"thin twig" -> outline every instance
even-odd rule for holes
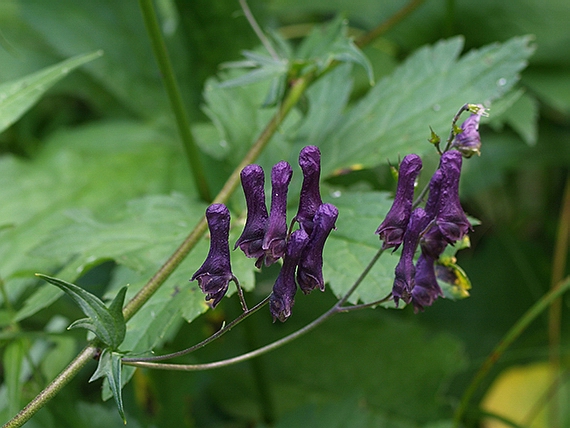
[[[258,24],[248,5],[246,0],[239,0],[240,5],[248,22],[260,40],[263,45],[270,54],[274,60],[280,60],[280,57],[274,49],[267,37]]]

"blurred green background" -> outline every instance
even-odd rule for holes
[[[461,181],[462,203],[468,213],[482,222],[471,235],[471,248],[458,252],[458,262],[471,280],[470,298],[459,301],[440,299],[423,313],[379,308],[339,315],[290,345],[252,361],[213,371],[189,373],[138,370],[123,391],[129,427],[262,427],[385,427],[449,426],[454,409],[477,368],[516,320],[558,280],[568,274],[568,241],[555,251],[565,225],[570,224],[570,212],[562,213],[570,163],[570,3],[557,0],[444,0],[427,0],[362,51],[370,60],[377,83],[419,48],[460,34],[465,39],[464,51],[530,34],[536,49],[518,83],[490,112],[491,117],[481,126],[482,156],[466,161]],[[39,282],[29,282],[34,271],[61,268],[60,276],[80,276],[77,283],[106,298],[122,284],[147,279],[194,225],[204,206],[163,199],[176,192],[197,199],[180,150],[169,106],[137,3],[132,1],[4,0],[0,4],[0,86],[79,54],[103,50],[104,55],[70,73],[46,92],[32,108],[0,134],[2,201],[0,205],[0,281],[4,281],[0,317],[3,385],[0,390],[0,420],[5,421],[32,398],[85,344],[85,332],[64,329],[83,314],[66,297],[49,304],[50,287],[30,303]],[[223,102],[227,120],[243,121],[242,138],[250,143],[269,116],[259,105],[217,99],[206,89],[224,62],[241,60],[241,51],[261,48],[237,1],[157,0],[155,5],[212,189],[219,189],[237,161],[224,159],[224,147],[209,144],[218,137],[210,122]],[[570,406],[567,399],[568,297],[563,297],[561,315],[543,314],[505,354],[478,392],[465,423],[483,427],[483,413],[477,405],[504,369],[520,367],[522,382],[515,390],[524,391],[526,373],[535,396],[522,409],[508,410],[524,401],[507,391],[486,403],[487,410],[517,421],[522,426],[553,426],[541,412],[558,399],[559,426],[570,426]],[[249,6],[262,27],[296,45],[317,24],[326,23],[342,12],[348,20],[349,34],[356,37],[392,17],[407,1],[361,0],[249,0]],[[284,324],[272,324],[269,314],[262,310],[226,336],[182,361],[208,362],[240,354],[302,327],[337,301],[330,290],[298,299],[291,319]],[[95,361],[25,426],[35,427],[105,427],[122,425],[112,400],[101,400],[101,383],[87,383],[95,367]],[[225,299],[215,311],[205,312],[201,294],[183,290],[184,298],[192,303],[182,316],[166,304],[166,290],[154,307],[167,322],[144,327],[156,334],[159,353],[182,349],[196,343],[239,314],[237,298]],[[328,177],[329,186],[342,189],[394,190],[386,163],[338,177]],[[340,89],[351,106],[370,90],[365,70],[356,66]],[[553,376],[548,368],[532,379],[531,369],[550,361],[549,346],[560,346],[562,369]],[[256,286],[248,298],[259,300],[269,292],[276,269],[256,274]],[[129,249],[113,247],[113,238],[123,231],[130,244],[144,255],[129,256]],[[72,219],[97,228],[98,232],[83,239],[81,229],[64,229]],[[208,246],[203,243],[188,260],[188,272],[198,267]],[[116,220],[118,228],[108,230],[99,218]],[[278,142],[263,162],[281,154]],[[177,283],[186,288],[188,275],[183,270]],[[253,272],[242,264],[236,268],[252,279]],[[95,249],[103,240],[109,245],[99,254]],[[177,213],[160,214],[166,205]],[[554,270],[555,253],[563,258]],[[302,100],[297,115],[307,112]],[[544,392],[532,387],[544,381]]]

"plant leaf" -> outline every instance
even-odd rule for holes
[[[103,51],[96,51],[90,53],[79,55],[37,72],[16,80],[4,83],[0,85],[0,133],[7,128],[21,117],[24,113],[30,109],[49,88],[76,68],[86,63],[102,56]]]
[[[124,339],[126,331],[126,324],[121,310],[127,290],[126,286],[120,289],[109,308],[108,309],[99,298],[74,284],[55,278],[40,274],[35,275],[58,287],[66,293],[81,307],[87,318],[78,320],[72,323],[68,328],[84,328],[93,332],[98,339],[113,349],[117,349]]]
[[[121,363],[122,354],[112,351],[108,349],[104,349],[99,358],[98,366],[95,372],[89,380],[91,382],[103,377],[107,380],[109,386],[116,404],[119,413],[125,425],[127,423],[124,410],[122,395],[122,361]]]

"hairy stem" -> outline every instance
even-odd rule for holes
[[[95,346],[87,346],[49,385],[45,388],[25,407],[13,418],[2,427],[5,428],[12,428],[21,427],[27,421],[41,408],[55,396],[80,370],[84,366],[92,359],[96,351]]]
[[[511,328],[488,356],[476,373],[468,387],[464,393],[454,416],[454,426],[459,427],[462,418],[472,397],[476,391],[479,385],[506,350],[541,313],[560,296],[570,288],[570,276],[565,281],[561,282],[554,288],[535,303]]]
[[[187,113],[181,94],[160,28],[153,4],[153,0],[139,0],[139,5],[151,43],[153,51],[161,73],[172,110],[174,114],[180,137],[182,141],[185,154],[199,194],[202,200],[209,202],[211,201],[211,196],[202,164],[200,160],[200,154],[191,131]]]

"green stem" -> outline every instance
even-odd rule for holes
[[[155,57],[158,64],[173,112],[175,116],[179,134],[182,141],[185,154],[199,194],[202,199],[207,202],[211,202],[211,196],[202,164],[200,160],[200,154],[192,134],[187,113],[167,50],[153,4],[153,0],[139,0],[139,4]]]
[[[165,370],[190,371],[200,371],[214,369],[231,365],[246,361],[267,353],[293,341],[311,331],[334,315],[338,313],[348,312],[347,308],[343,306],[368,274],[383,253],[381,248],[374,256],[354,283],[350,288],[329,310],[313,321],[300,329],[276,341],[250,352],[231,358],[210,363],[200,364],[179,364],[144,362],[132,362],[122,361],[127,365],[145,368]]]
[[[2,427],[5,428],[13,428],[20,427],[32,417],[35,413],[52,399],[88,362],[92,360],[96,350],[94,346],[87,346],[49,385],[45,388],[25,407],[13,418]]]
[[[570,288],[570,276],[535,303],[511,328],[488,356],[473,378],[467,389],[466,388],[454,417],[454,426],[459,427],[462,418],[472,397],[480,384],[495,364],[506,350],[521,334],[549,305]]]

